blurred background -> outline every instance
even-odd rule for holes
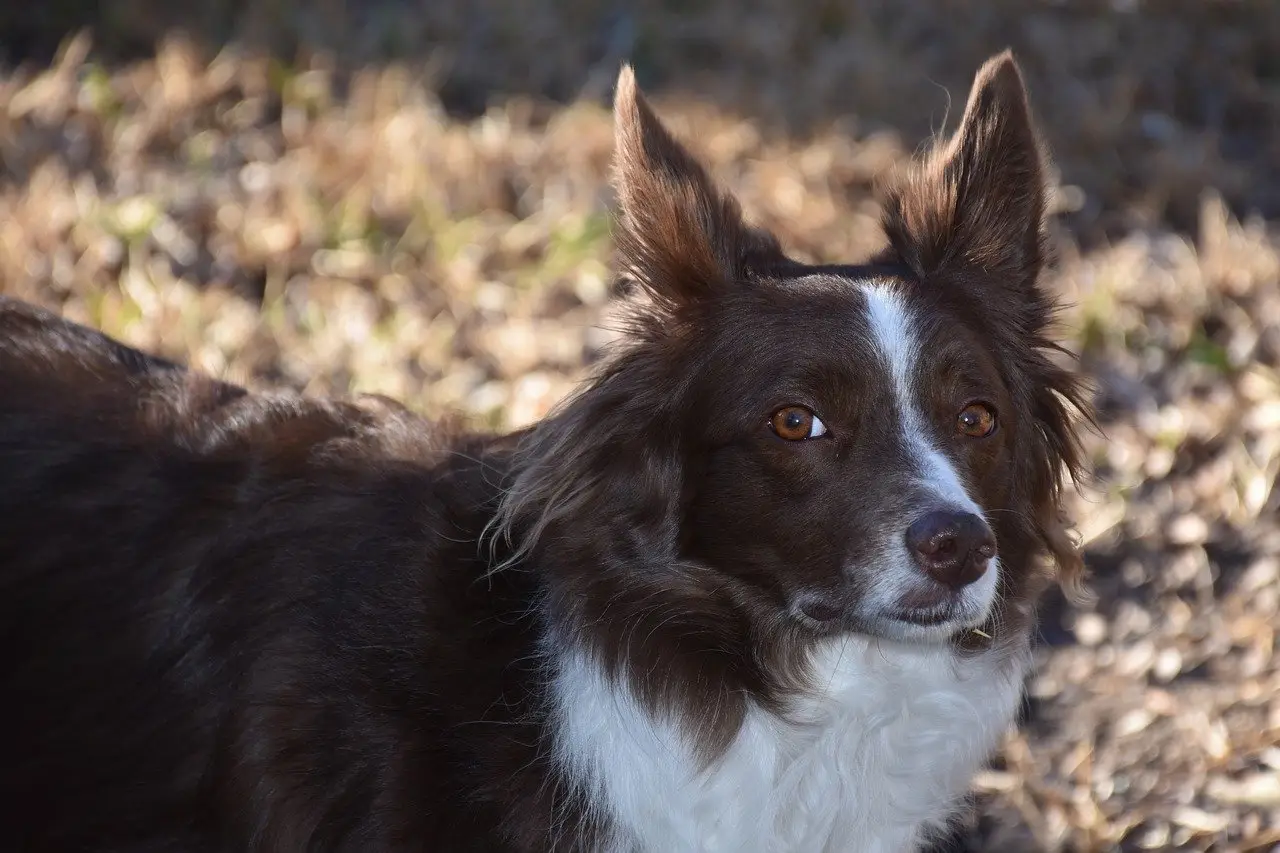
[[[1280,667],[1272,656],[1280,598],[1280,10],[1278,0],[988,0],[641,0],[631,3],[579,0],[45,0],[0,8],[0,289],[232,381],[320,393],[386,392],[429,414],[459,408],[486,427],[511,428],[541,416],[575,385],[610,340],[609,99],[620,61],[630,60],[667,121],[799,259],[854,261],[881,245],[873,180],[959,117],[973,72],[988,54],[1013,46],[1056,161],[1055,264],[1048,281],[1069,303],[1063,334],[1093,380],[1104,432],[1087,439],[1098,482],[1074,500],[1098,602],[1082,611],[1048,600],[1026,724],[974,786],[978,809],[951,849],[1005,851],[1280,850]]]

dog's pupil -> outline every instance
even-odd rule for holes
[[[795,430],[801,428],[803,425],[804,417],[802,413],[792,411],[787,417],[786,421],[788,429]]]

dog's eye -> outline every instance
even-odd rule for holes
[[[827,433],[826,425],[810,410],[801,406],[790,406],[777,410],[770,419],[770,426],[779,437],[789,441],[801,441],[819,437]]]
[[[995,410],[986,403],[974,402],[966,406],[957,416],[957,431],[962,435],[973,438],[984,438],[995,432],[997,425],[997,420]]]

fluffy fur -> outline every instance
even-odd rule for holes
[[[887,249],[864,266],[808,267],[788,259],[774,238],[744,223],[739,208],[663,127],[624,68],[616,97],[619,272],[640,287],[628,345],[553,416],[513,436],[483,436],[424,421],[385,398],[333,401],[254,394],[147,355],[25,304],[0,298],[0,687],[0,835],[19,850],[220,853],[224,851],[910,851],[925,843],[951,816],[970,779],[1014,718],[1028,661],[1034,602],[1054,575],[1074,587],[1080,565],[1058,511],[1063,472],[1079,468],[1072,410],[1083,410],[1074,376],[1054,359],[1051,300],[1037,282],[1044,255],[1044,164],[1015,62],[1005,53],[982,67],[957,134],[885,187]]]

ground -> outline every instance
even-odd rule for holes
[[[179,4],[129,0],[104,6],[62,0],[0,12],[0,291],[33,299],[133,343],[255,387],[288,386],[319,393],[386,392],[430,414],[458,408],[488,427],[513,427],[539,417],[573,387],[611,339],[607,165],[612,143],[607,97],[620,60],[628,57],[670,123],[798,258],[854,261],[879,244],[874,179],[958,116],[970,76],[987,54],[1014,46],[1057,164],[1054,235],[1058,258],[1046,281],[1069,302],[1061,333],[1092,381],[1101,427],[1086,438],[1094,476],[1073,499],[1096,602],[1079,608],[1047,600],[1029,718],[977,784],[979,810],[961,845],[1000,851],[1182,850],[1262,851],[1280,846],[1280,665],[1272,655],[1280,602],[1280,4],[1269,0],[1138,2],[800,2],[784,0],[594,3],[585,0],[329,0]]]

